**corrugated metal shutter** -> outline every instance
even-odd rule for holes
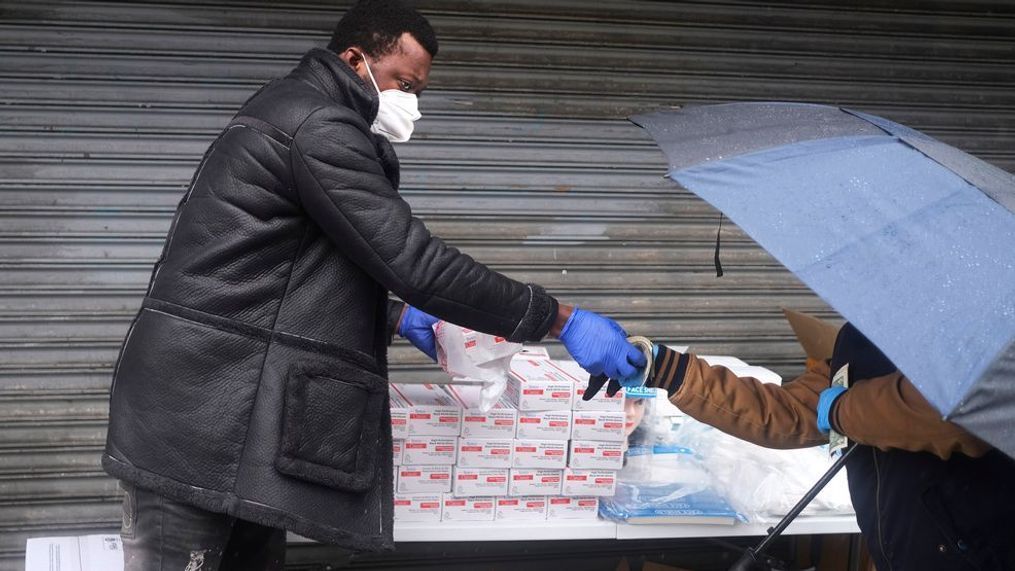
[[[618,317],[631,331],[717,353],[732,353],[791,375],[803,358],[777,308],[782,304],[832,315],[823,304],[733,226],[724,226],[722,256],[727,275],[717,280],[711,263],[718,215],[703,203],[662,179],[664,159],[642,133],[622,119],[631,112],[688,102],[757,99],[803,100],[848,105],[921,128],[1009,170],[1015,169],[1015,8],[1005,0],[868,0],[844,8],[829,0],[809,3],[721,0],[672,3],[514,0],[431,0],[422,4],[440,33],[442,45],[415,142],[399,148],[403,164],[403,193],[436,233],[516,278],[543,283],[562,298]],[[101,2],[39,0],[28,3],[0,0],[0,569],[18,568],[26,536],[114,528],[119,518],[116,487],[100,470],[109,375],[126,327],[137,306],[178,199],[208,142],[257,85],[288,70],[306,49],[322,43],[345,3],[229,1]],[[424,362],[402,344],[393,350],[396,376],[418,375]]]

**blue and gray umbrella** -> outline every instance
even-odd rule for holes
[[[943,415],[1015,458],[1015,176],[914,130],[879,117],[828,106],[782,103],[735,103],[640,115],[631,119],[650,133],[670,160],[669,177],[720,210],[876,344]]]

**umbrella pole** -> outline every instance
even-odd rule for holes
[[[826,472],[789,512],[773,527],[768,530],[768,534],[757,546],[747,549],[743,555],[730,567],[730,571],[748,571],[771,568],[762,562],[765,558],[764,553],[792,522],[837,473],[845,464],[846,460],[856,448],[856,444],[852,443],[839,457]]]

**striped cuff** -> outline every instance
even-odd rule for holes
[[[646,382],[646,386],[665,389],[670,398],[678,391],[683,382],[689,361],[689,355],[674,351],[659,344],[657,354],[654,360],[651,374]]]

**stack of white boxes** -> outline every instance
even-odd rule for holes
[[[395,486],[394,515],[396,520],[437,522],[441,520],[443,494],[451,491],[452,468],[455,463],[462,418],[460,406],[439,386],[427,384],[391,384],[390,389]]]
[[[588,377],[575,363],[551,361],[543,349],[529,350],[512,360],[512,374],[503,400],[486,413],[479,409],[480,388],[476,386],[392,385],[392,418],[396,480],[395,517],[397,521],[524,521],[552,519],[594,519],[598,513],[598,496],[613,496],[617,472],[623,464],[624,415],[622,393],[610,399],[601,393],[589,403],[581,400]]]

